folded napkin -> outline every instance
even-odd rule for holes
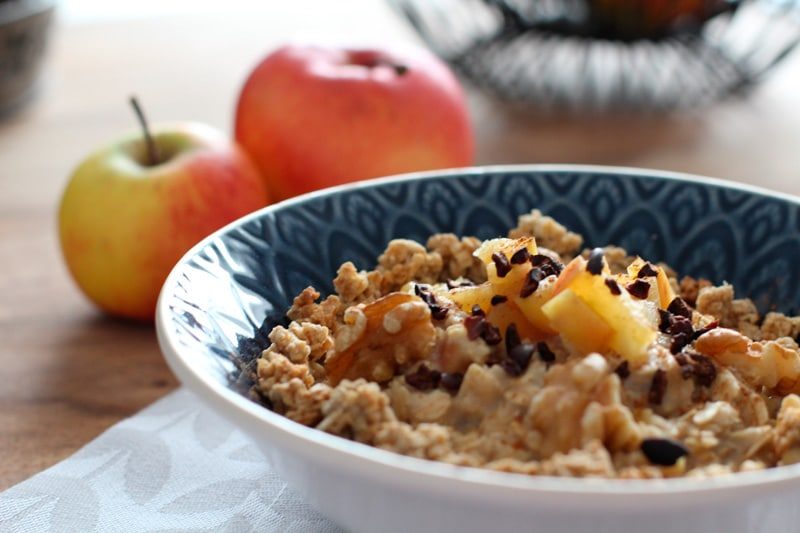
[[[281,532],[332,532],[341,530],[308,505],[269,468],[250,439],[208,410],[189,391],[179,390],[110,429],[66,460],[0,494],[0,531],[115,532],[204,532],[209,531],[240,532],[258,531]]]

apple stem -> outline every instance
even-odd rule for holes
[[[130,103],[133,108],[142,129],[145,140],[148,155],[149,165],[154,166],[161,162],[160,154],[157,146],[152,136],[145,116],[136,96],[131,96],[129,99]]]

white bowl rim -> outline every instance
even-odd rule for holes
[[[362,469],[366,466],[374,470],[373,475],[414,476],[416,482],[439,485],[451,491],[454,480],[463,488],[495,489],[530,494],[553,494],[597,497],[625,495],[652,496],[683,495],[687,493],[721,496],[737,489],[769,488],[773,490],[800,481],[800,464],[701,479],[683,478],[648,480],[632,480],[524,475],[456,465],[406,456],[342,438],[302,425],[271,411],[198,371],[188,362],[192,355],[183,352],[170,325],[169,294],[173,291],[182,265],[213,241],[232,229],[276,211],[318,197],[395,182],[465,175],[525,173],[577,173],[622,175],[706,184],[800,204],[800,198],[756,186],[685,173],[629,167],[559,164],[524,164],[470,167],[418,172],[378,178],[322,189],[264,207],[229,224],[211,234],[189,250],[179,261],[166,279],[157,304],[156,327],[160,347],[169,365],[180,381],[213,408],[245,417],[252,423],[264,424],[284,437],[294,439],[298,445],[309,444],[319,448],[313,452],[319,460]]]

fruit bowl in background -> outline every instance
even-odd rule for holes
[[[22,102],[31,92],[40,73],[45,54],[52,21],[55,2],[51,0],[0,0],[0,113],[10,110]]]
[[[161,347],[174,373],[199,399],[251,436],[276,472],[318,509],[351,531],[434,531],[467,533],[473,531],[631,531],[666,532],[796,531],[800,490],[800,464],[710,479],[614,480],[535,477],[462,467],[400,455],[337,437],[296,423],[246,398],[236,380],[239,344],[247,345],[268,315],[282,316],[297,293],[310,284],[328,293],[337,267],[350,259],[360,268],[369,268],[390,239],[404,237],[424,241],[433,232],[449,232],[486,238],[504,234],[521,214],[537,208],[585,236],[587,247],[615,243],[654,260],[665,260],[684,274],[730,281],[764,311],[774,305],[778,310],[795,313],[800,306],[800,281],[794,273],[800,257],[800,199],[710,179],[646,170],[569,166],[515,166],[430,172],[372,181],[315,192],[264,208],[209,236],[185,255],[169,276],[160,295],[156,324]]]
[[[681,2],[654,0],[389,0],[396,10],[406,18],[428,45],[466,79],[502,100],[539,108],[564,108],[576,110],[633,109],[665,110],[700,106],[750,89],[800,43],[800,0],[685,0]]]

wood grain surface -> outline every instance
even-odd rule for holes
[[[152,326],[132,324],[104,317],[92,308],[70,281],[58,249],[55,217],[59,196],[72,169],[87,153],[136,126],[125,101],[131,92],[138,94],[153,122],[192,119],[230,131],[232,111],[239,88],[249,69],[270,49],[290,39],[390,44],[415,42],[412,32],[381,2],[374,0],[339,1],[305,0],[296,2],[264,2],[234,10],[223,6],[177,14],[119,19],[59,22],[55,30],[45,75],[34,97],[24,108],[0,118],[0,451],[0,489],[8,487],[64,458],[120,419],[129,416],[178,385],[161,358]],[[757,184],[786,192],[800,193],[800,107],[796,89],[800,86],[800,57],[793,57],[749,98],[725,102],[705,110],[666,116],[540,116],[512,111],[470,91],[470,103],[479,143],[477,163],[566,162],[639,166],[693,172]]]

